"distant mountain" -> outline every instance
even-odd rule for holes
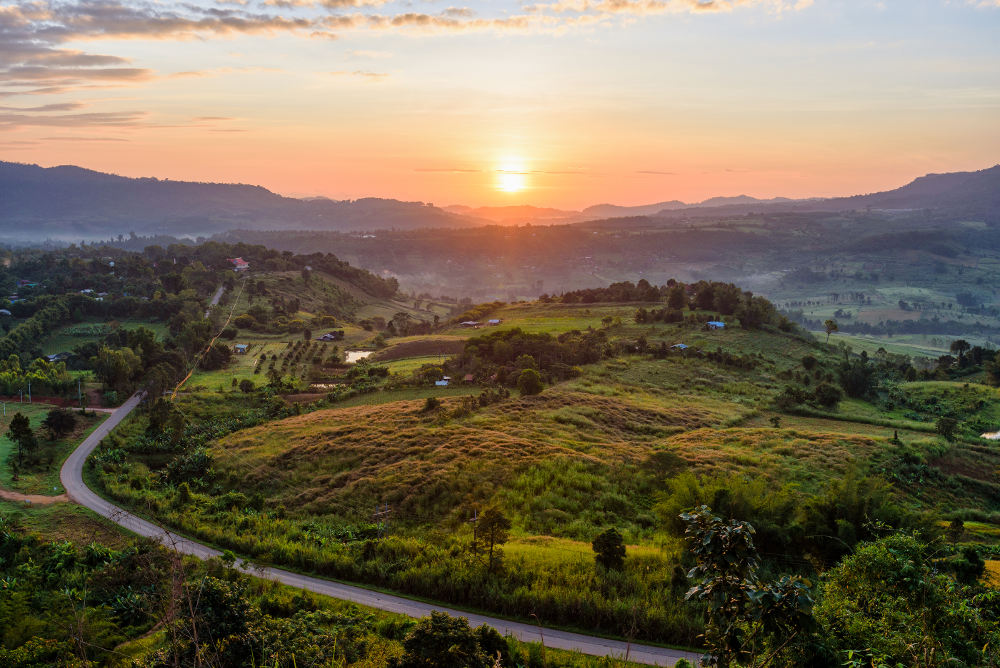
[[[630,206],[621,206],[609,204],[601,204],[588,207],[582,211],[583,215],[590,219],[654,215],[664,210],[680,209],[692,206],[678,200],[673,200],[646,205]]]
[[[916,179],[910,183],[894,190],[850,197],[834,198],[814,203],[824,209],[836,210],[870,208],[887,210],[942,209],[967,212],[971,216],[993,220],[1000,220],[1000,164],[987,169],[977,171],[925,175]]]
[[[344,231],[464,227],[492,224],[556,224],[622,218],[647,218],[663,221],[763,213],[863,210],[927,210],[951,220],[969,219],[1000,223],[1000,165],[976,172],[929,174],[895,190],[842,198],[798,200],[783,198],[759,199],[748,196],[714,197],[692,205],[674,199],[641,206],[595,205],[580,212],[532,206],[438,208],[424,203],[372,198],[338,201],[319,196],[302,199],[281,196],[259,186],[162,180],[154,178],[127,178],[72,166],[44,167],[0,161],[0,233],[7,242],[20,241],[102,239],[135,231],[139,235],[208,236],[231,229],[284,231],[291,230]]]
[[[258,229],[366,230],[465,226],[477,223],[472,220],[423,203],[371,198],[347,201],[313,198],[307,200],[284,197],[259,186],[175,181],[152,178],[127,178],[72,166],[44,167],[0,161],[0,232],[8,238],[107,238],[109,234],[164,232],[177,235],[207,235],[233,228]]]
[[[442,208],[445,211],[463,216],[470,217],[505,225],[531,223],[561,223],[576,222],[587,218],[578,211],[572,211],[527,205],[511,206],[475,207],[456,205]]]

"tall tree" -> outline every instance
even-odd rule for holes
[[[825,330],[827,335],[826,342],[829,343],[829,338],[831,333],[838,331],[839,327],[836,321],[832,319],[827,319],[824,323]]]
[[[18,465],[22,466],[24,454],[33,452],[37,445],[37,441],[31,428],[29,419],[18,411],[12,418],[6,437],[18,445]]]

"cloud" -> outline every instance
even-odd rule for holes
[[[76,114],[64,114],[54,115],[0,112],[0,129],[6,130],[25,127],[132,127],[140,125],[146,115],[144,112],[124,111],[122,112],[100,112]]]
[[[359,70],[354,71],[333,71],[328,74],[333,76],[362,78],[371,81],[383,80],[391,75],[387,73]]]
[[[675,175],[675,172],[668,171],[650,170],[637,170],[636,172],[637,174],[660,175]]]
[[[413,171],[424,173],[479,173],[483,170],[476,169],[455,168],[417,168]]]
[[[65,141],[88,142],[123,142],[130,141],[124,138],[116,137],[72,136],[49,136],[41,138],[44,141]]]
[[[68,102],[66,103],[57,103],[44,105],[33,107],[12,107],[0,106],[0,111],[29,112],[36,112],[69,111],[83,107],[84,105],[78,102]]]

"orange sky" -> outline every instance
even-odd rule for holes
[[[906,3],[788,0],[620,2],[484,3],[446,10],[427,2],[416,5],[370,0],[285,7],[254,0],[195,10],[187,5],[117,5],[0,3],[0,31],[9,37],[0,51],[0,160],[77,165],[125,175],[259,184],[286,195],[379,196],[446,204],[522,204],[577,208],[599,203],[634,204],[740,194],[798,197],[852,194],[896,187],[923,173],[980,169],[1000,162],[1000,2],[917,0]]]

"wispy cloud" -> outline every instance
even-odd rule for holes
[[[350,77],[364,79],[370,81],[378,81],[383,80],[389,77],[389,73],[358,70],[352,71],[333,71],[328,74],[339,77]]]

